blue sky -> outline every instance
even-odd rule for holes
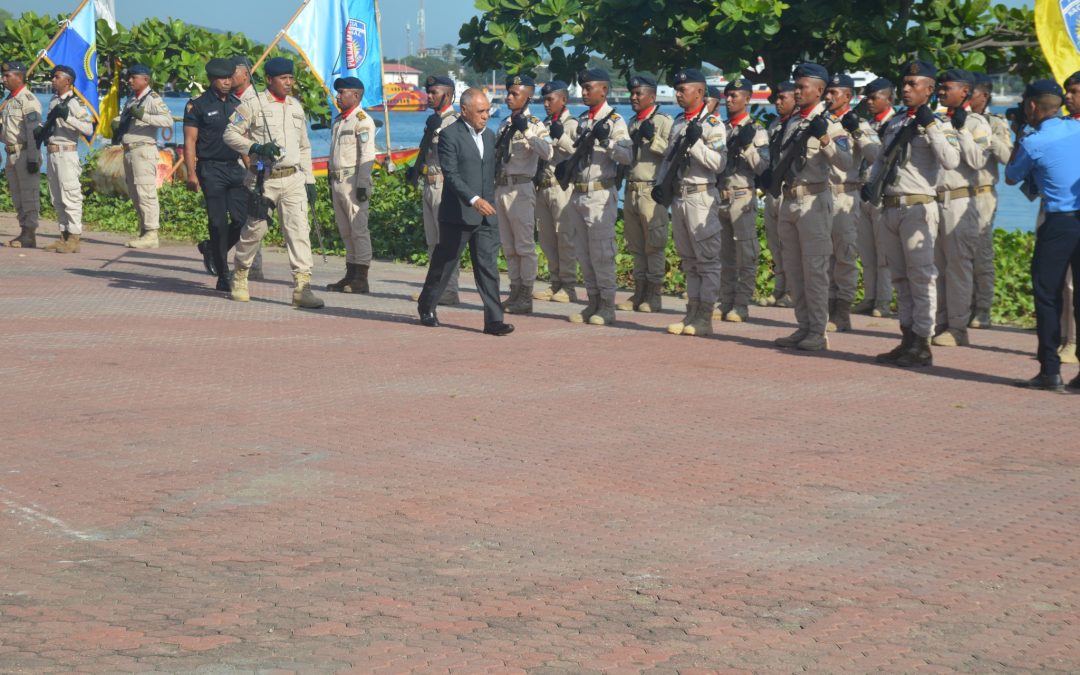
[[[299,0],[131,0],[116,0],[118,21],[125,24],[135,23],[149,16],[170,17],[209,27],[242,32],[259,41],[270,41],[299,5]],[[477,13],[472,0],[426,0],[427,46],[439,46],[446,43],[457,44],[460,25]],[[413,24],[413,45],[416,46],[416,0],[383,0],[380,4],[383,14],[383,29],[386,56],[392,59],[406,54],[405,23]],[[77,4],[77,0],[0,0],[0,6],[16,15],[29,10],[49,14],[70,12]],[[1007,5],[1032,5],[1028,0],[1004,0]]]

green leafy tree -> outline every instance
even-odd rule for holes
[[[476,0],[475,5],[483,13],[462,26],[460,36],[465,62],[478,70],[503,67],[510,72],[533,72],[547,60],[552,73],[569,78],[596,53],[605,54],[622,73],[640,70],[669,74],[682,67],[713,63],[730,75],[741,74],[758,82],[773,82],[787,77],[793,65],[804,60],[818,61],[832,70],[865,69],[885,74],[913,56],[925,57],[942,65],[1016,73],[1026,77],[1046,71],[1034,38],[1032,9],[992,5],[988,0],[657,0]],[[759,56],[765,61],[760,73],[755,67]]]

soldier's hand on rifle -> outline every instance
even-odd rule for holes
[[[687,127],[684,136],[689,146],[694,144],[703,137],[703,129],[699,122],[693,121]]]
[[[145,115],[145,108],[141,105],[137,105],[132,110],[132,116],[136,119],[142,121]]]
[[[563,136],[564,130],[563,124],[557,120],[550,123],[549,129],[550,137],[554,140],[559,140]]]
[[[317,193],[315,184],[306,184],[305,186],[307,199],[309,206],[313,209],[315,208]]]
[[[433,132],[438,129],[441,125],[442,119],[440,115],[436,113],[432,113],[426,120],[425,131],[428,132]]]
[[[249,155],[259,155],[268,159],[274,160],[280,157],[282,153],[280,147],[274,142],[263,144],[253,144],[249,150]]]
[[[28,173],[33,174],[38,174],[40,170],[40,161],[29,160],[27,163],[27,167]]]
[[[39,125],[33,129],[33,135],[35,142],[39,145],[44,142],[45,138],[45,127],[40,125]]]
[[[753,122],[740,127],[737,137],[739,145],[743,147],[748,147],[753,143],[756,136],[756,128]]]
[[[859,118],[853,110],[849,110],[841,119],[840,122],[843,128],[848,132],[853,134],[859,130],[860,126]]]
[[[871,190],[869,185],[863,185],[860,190],[860,195],[861,199],[865,202],[870,203],[872,200]]]
[[[760,181],[763,188],[767,190],[771,186],[773,173],[771,167],[766,167],[760,176]]]
[[[828,135],[829,122],[823,114],[813,118],[807,128],[809,135],[814,138],[820,139]]]
[[[513,132],[525,132],[528,128],[528,120],[524,114],[519,114],[512,117],[510,126]]]
[[[611,131],[611,126],[605,121],[598,124],[593,128],[594,138],[599,142],[605,141],[610,137]]]
[[[650,195],[655,202],[660,203],[664,197],[662,188],[659,186],[654,186],[651,191]]]
[[[59,103],[54,109],[55,114],[58,119],[67,120],[69,116],[69,108],[67,103]]]
[[[355,193],[357,201],[362,203],[368,201],[369,197],[368,195],[367,188],[361,187],[357,187]]]
[[[928,104],[924,104],[918,108],[914,117],[917,124],[924,128],[928,127],[937,121],[937,118],[931,109]]]
[[[114,137],[118,133],[120,125],[119,120],[114,119],[111,123],[111,130]]]
[[[638,128],[638,133],[641,139],[645,142],[650,142],[654,139],[656,132],[656,128],[654,123],[651,119],[647,119],[642,121]]]
[[[959,130],[964,127],[968,114],[966,109],[961,107],[954,110],[951,118],[951,122],[954,129]]]

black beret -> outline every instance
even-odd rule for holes
[[[2,68],[0,70],[5,71],[26,73],[28,69],[24,62],[18,61],[7,61],[2,64]]]
[[[992,90],[993,80],[989,74],[980,72],[972,72],[975,87],[985,87]]]
[[[698,69],[688,68],[680,71],[675,74],[674,79],[675,84],[695,83],[706,84],[706,78],[702,71]]]
[[[425,86],[428,88],[438,86],[442,86],[451,88],[455,88],[455,83],[450,77],[442,75],[431,75],[426,79]]]
[[[283,57],[278,57],[267,60],[264,66],[264,72],[267,77],[275,77],[294,73],[294,64],[290,59]]]
[[[974,77],[972,73],[962,69],[954,68],[943,71],[937,78],[938,83],[951,82],[959,82],[974,86]]]
[[[924,60],[912,60],[905,65],[901,71],[901,79],[906,76],[917,76],[933,78],[937,78],[937,70],[934,65]]]
[[[1045,79],[1035,81],[1027,85],[1022,96],[1025,98],[1039,97],[1045,95],[1054,95],[1064,99],[1064,93],[1061,87],[1052,80]]]
[[[1065,88],[1078,84],[1080,84],[1080,70],[1071,75],[1065,80],[1064,85]]]
[[[234,69],[242,66],[243,67],[250,71],[252,67],[252,63],[248,57],[244,55],[236,55],[232,60]]]
[[[74,81],[76,77],[75,69],[65,65],[55,65],[51,72],[51,76],[54,76],[58,73],[65,73]]]
[[[630,90],[641,87],[656,89],[657,87],[657,82],[655,79],[641,75],[635,75],[628,80],[627,87]]]
[[[351,76],[336,78],[333,84],[334,90],[364,90],[365,88],[363,83],[359,78]]]
[[[894,90],[895,86],[891,81],[885,78],[877,78],[864,86],[862,93],[863,96],[867,96],[882,90]]]
[[[828,82],[830,87],[846,88],[854,91],[855,87],[854,80],[849,74],[839,73],[833,75],[832,79]]]
[[[591,82],[606,82],[610,83],[610,77],[606,70],[596,68],[582,70],[578,75],[578,84],[581,85]]]
[[[135,64],[128,67],[127,71],[129,76],[134,75],[145,75],[149,76],[153,73],[150,68],[144,65],[140,64]]]
[[[740,77],[728,83],[724,90],[725,94],[735,91],[744,91],[750,93],[753,91],[751,82],[749,80]]]
[[[795,91],[795,83],[792,81],[786,81],[775,84],[777,85],[772,88],[772,93],[775,94]]]
[[[811,63],[803,63],[796,67],[793,76],[795,80],[802,78],[812,78],[821,80],[827,83],[830,79],[827,69],[819,64]]]
[[[708,97],[718,100],[724,98],[724,93],[722,89],[717,85],[707,85],[706,89],[706,93]]]
[[[546,96],[551,93],[558,91],[565,91],[569,88],[566,82],[559,80],[552,80],[544,85],[541,90],[541,95]]]
[[[534,78],[528,75],[514,75],[506,77],[505,85],[507,89],[513,86],[522,86],[535,88],[535,82]]]
[[[233,59],[215,58],[206,63],[205,69],[206,73],[209,78],[224,78],[231,77],[235,70],[235,65]]]

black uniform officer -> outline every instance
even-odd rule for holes
[[[239,154],[224,143],[223,134],[230,118],[240,103],[240,99],[231,94],[232,83],[231,79],[236,64],[232,59],[215,58],[206,63],[206,72],[211,85],[204,93],[187,104],[184,117],[185,137],[185,156],[188,169],[188,188],[194,190],[203,189],[209,221],[209,266],[218,277],[217,290],[230,291],[229,274],[227,259],[228,252],[237,242],[246,219],[248,197],[243,184],[245,173]]]

